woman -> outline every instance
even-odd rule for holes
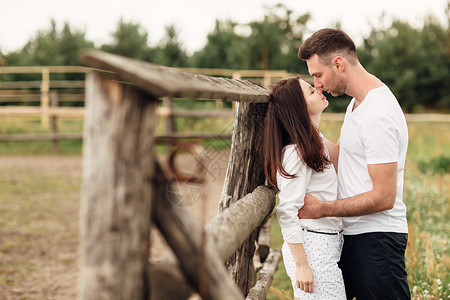
[[[332,162],[337,155],[337,149],[330,149],[331,159],[325,144],[326,140],[318,130],[322,111],[328,106],[328,102],[321,92],[315,89],[298,77],[280,80],[272,89],[265,122],[263,151],[265,175],[269,183],[279,190],[279,203],[277,207],[277,217],[281,228],[284,241],[282,249],[285,268],[292,281],[294,292],[294,299],[345,299],[345,290],[341,272],[337,265],[342,247],[342,223],[340,218],[326,218],[315,220],[298,219],[297,212],[303,205],[305,194],[309,193],[323,200],[335,200],[337,196],[337,177]]]

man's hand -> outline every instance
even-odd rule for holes
[[[306,194],[303,207],[298,211],[298,217],[301,219],[317,219],[327,216],[323,213],[325,213],[325,207],[326,203],[309,194]]]
[[[368,164],[369,175],[372,181],[373,189],[367,192],[348,198],[332,201],[321,201],[313,196],[306,194],[304,201],[304,205],[298,212],[299,219],[317,219],[325,217],[348,217],[366,215],[386,210],[393,209],[396,200],[397,178],[397,162],[392,163],[378,164]]]

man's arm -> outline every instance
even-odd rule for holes
[[[303,219],[315,219],[332,216],[345,217],[366,215],[390,209],[394,206],[396,197],[397,185],[397,162],[392,163],[380,164],[372,164],[368,165],[369,175],[372,181],[373,187],[371,191],[348,198],[334,201],[321,201],[313,196],[306,194],[304,205],[299,211],[298,216]]]

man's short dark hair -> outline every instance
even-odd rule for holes
[[[298,57],[303,60],[307,60],[315,54],[317,54],[320,60],[326,65],[330,65],[333,57],[337,55],[342,55],[354,65],[358,60],[355,45],[353,41],[346,33],[339,29],[325,28],[317,31],[307,39],[303,43],[298,52]]]

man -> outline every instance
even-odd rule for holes
[[[339,186],[339,201],[322,201],[310,195],[305,196],[305,204],[298,214],[301,219],[313,219],[332,216],[343,217],[344,231],[344,245],[339,265],[342,270],[348,299],[362,300],[367,299],[410,299],[410,295],[405,268],[405,254],[408,230],[406,218],[406,207],[403,202],[403,187],[404,169],[408,140],[407,126],[404,115],[394,95],[379,79],[365,70],[358,60],[354,43],[349,36],[340,30],[327,28],[316,32],[306,40],[299,50],[298,56],[307,62],[309,72],[314,78],[314,86],[335,96],[346,94],[353,97],[347,109],[338,144],[339,150],[338,178]]]

